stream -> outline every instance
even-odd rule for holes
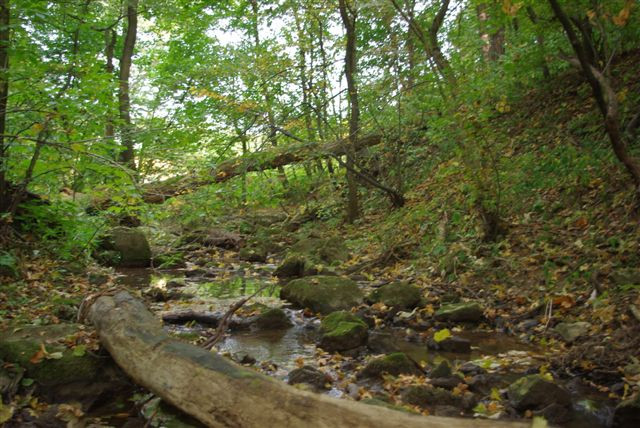
[[[491,330],[454,328],[455,335],[470,341],[472,345],[471,352],[461,354],[428,349],[424,342],[416,339],[416,333],[405,327],[390,325],[370,330],[368,349],[363,354],[351,356],[347,354],[337,362],[328,354],[316,347],[321,321],[279,299],[280,286],[271,273],[276,266],[269,264],[237,263],[225,268],[204,269],[192,266],[187,269],[158,270],[135,268],[118,270],[119,282],[131,288],[141,289],[152,300],[151,309],[158,314],[179,310],[206,311],[210,313],[224,313],[231,304],[267,285],[252,301],[266,306],[283,308],[292,324],[289,329],[259,330],[248,328],[232,328],[216,347],[218,352],[238,362],[250,365],[270,376],[286,381],[290,372],[303,364],[321,368],[332,380],[324,393],[336,397],[349,396],[358,400],[357,390],[364,387],[374,394],[385,394],[382,384],[371,380],[355,380],[354,374],[367,356],[402,351],[412,360],[422,365],[434,366],[445,360],[461,371],[471,363],[482,368],[482,374],[473,378],[478,395],[495,394],[496,389],[502,393],[511,383],[524,375],[537,373],[544,363],[543,352],[513,336]],[[571,392],[574,413],[571,421],[560,425],[572,428],[602,428],[610,426],[614,405],[607,395],[575,377],[571,378],[556,377],[558,383]],[[214,332],[213,326],[191,321],[187,323],[165,323],[165,328],[173,335],[191,342]],[[372,287],[370,283],[359,282],[362,288]]]

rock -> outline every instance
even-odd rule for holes
[[[17,364],[26,370],[25,376],[35,380],[44,398],[56,403],[71,399],[79,401],[87,405],[99,398],[100,394],[111,394],[129,382],[110,359],[86,352],[81,353],[67,347],[64,343],[71,336],[84,334],[83,328],[76,324],[58,324],[46,326],[15,325],[0,333],[0,359]],[[41,351],[43,345],[49,357],[36,358]]]
[[[431,384],[435,387],[444,388],[442,389],[452,390],[458,386],[463,380],[456,376],[450,376],[448,377],[442,377],[431,379]]]
[[[305,268],[307,264],[307,260],[304,256],[296,255],[289,255],[280,263],[272,275],[282,278],[293,278],[300,277],[304,276]]]
[[[587,322],[577,322],[573,323],[561,322],[555,327],[555,331],[567,342],[570,343],[574,341],[578,338],[587,334],[591,328],[591,324]]]
[[[412,309],[419,305],[422,299],[420,288],[404,282],[396,282],[381,286],[373,291],[366,297],[369,304],[378,303],[382,303],[390,307],[394,307],[401,310]]]
[[[430,376],[430,377],[435,378],[443,378],[448,377],[452,375],[452,369],[450,364],[447,360],[443,360],[431,371]]]
[[[570,395],[568,391],[543,377],[542,375],[535,374],[523,377],[510,385],[508,389],[508,395],[511,405],[518,410],[540,410],[554,403],[563,406],[569,406],[571,403]]]
[[[168,289],[172,289],[185,287],[187,285],[186,282],[185,278],[172,278],[166,282],[165,287]]]
[[[429,347],[446,352],[457,353],[462,353],[462,354],[471,352],[471,343],[469,340],[455,336],[451,336],[440,342],[430,341],[428,344]]]
[[[325,350],[330,352],[335,351],[343,351],[356,348],[366,343],[368,332],[367,325],[359,318],[349,312],[342,311],[332,313],[323,319],[321,326],[321,336],[319,342],[319,346]]]
[[[284,329],[288,328],[292,326],[292,324],[284,310],[277,308],[269,308],[256,317],[255,324],[257,328],[262,330],[279,329]]]
[[[326,389],[326,384],[331,382],[331,379],[326,374],[311,366],[306,365],[302,367],[292,370],[288,376],[288,383],[291,385],[304,383],[312,386],[317,390]]]
[[[422,372],[415,363],[403,353],[399,352],[370,360],[362,370],[358,374],[358,378],[371,378],[380,377],[385,373],[395,376],[402,374],[418,375],[423,373]]]
[[[144,233],[139,228],[117,227],[111,230],[102,245],[105,250],[110,250],[118,253],[119,257],[117,265],[121,267],[146,267],[150,265],[151,259],[151,249]]]
[[[217,247],[230,250],[236,250],[244,245],[244,240],[241,235],[221,229],[212,229],[206,230],[194,231],[184,238],[185,243],[192,243],[194,242],[207,247]]]
[[[267,257],[268,253],[265,249],[259,246],[254,246],[252,247],[245,247],[240,249],[238,253],[239,259],[245,261],[255,263],[262,263],[266,262]]]
[[[330,237],[328,238],[306,238],[299,241],[291,247],[291,252],[303,255],[315,262],[327,264],[332,264],[345,261],[349,259],[350,255],[342,237]]]
[[[534,411],[533,414],[535,416],[541,416],[545,418],[549,423],[556,424],[560,424],[565,423],[571,420],[573,416],[573,413],[571,408],[567,406],[556,403],[552,403],[540,410]]]
[[[369,334],[367,346],[372,352],[377,353],[388,353],[400,351],[398,347],[394,342],[392,335],[387,332],[383,332],[378,330],[372,330]]]
[[[326,314],[340,310],[347,310],[362,303],[363,301],[363,294],[356,283],[347,278],[332,276],[320,275],[297,279],[290,282],[282,287],[280,295],[281,298],[301,307],[310,309],[315,312]]]
[[[635,428],[640,426],[640,393],[634,398],[624,401],[617,405],[614,412],[613,423],[613,428]]]
[[[18,390],[25,371],[21,366],[14,364],[6,365],[0,360],[0,397],[11,400]]]
[[[483,315],[483,309],[477,302],[465,302],[464,303],[444,304],[435,312],[435,318],[439,321],[466,322],[476,322],[480,321]]]
[[[458,369],[460,372],[466,375],[472,375],[483,374],[487,372],[485,369],[470,361],[466,361],[468,362],[463,363]]]
[[[203,426],[201,423],[189,415],[170,405],[161,400],[158,396],[146,402],[140,411],[143,417],[147,420],[147,424],[144,426],[157,427],[186,428],[199,428]]]
[[[440,388],[427,385],[414,385],[407,388],[402,394],[402,400],[407,403],[423,407],[445,406],[454,406],[459,408],[468,409],[473,408],[477,402],[474,395],[468,392],[461,396],[455,395],[450,391]]]

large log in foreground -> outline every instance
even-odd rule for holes
[[[124,291],[115,295],[99,297],[89,310],[89,319],[96,326],[101,342],[120,366],[139,384],[147,388],[166,401],[211,427],[309,427],[314,428],[344,426],[352,427],[453,428],[526,427],[523,423],[474,420],[410,415],[376,406],[336,399],[299,390],[274,379],[238,365],[216,354],[169,337],[163,330],[161,322],[149,312],[141,302]]]
[[[188,193],[199,187],[210,184],[225,181],[244,173],[268,170],[304,161],[312,160],[330,155],[335,156],[341,156],[345,154],[346,146],[345,140],[340,140],[321,146],[314,144],[296,144],[285,147],[280,147],[260,152],[256,152],[243,157],[236,157],[223,162],[210,171],[208,176],[188,176],[176,177],[157,182],[148,183],[141,186],[142,198],[146,203],[162,203],[167,199],[181,194]],[[355,150],[359,150],[380,144],[382,140],[381,135],[374,134],[360,137]]]

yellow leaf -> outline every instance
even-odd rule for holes
[[[618,26],[624,27],[628,21],[631,13],[631,9],[635,6],[635,0],[627,0],[622,10],[617,15],[612,18],[613,23]]]
[[[436,343],[437,343],[441,342],[450,337],[451,337],[451,333],[449,329],[443,329],[434,333],[434,339]]]

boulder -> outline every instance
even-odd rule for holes
[[[225,249],[234,250],[241,248],[244,244],[244,240],[241,235],[222,229],[211,229],[207,230],[199,230],[192,232],[186,236],[183,240],[186,243],[196,243],[208,247],[217,247]]]
[[[16,364],[25,369],[25,376],[34,380],[45,398],[54,402],[63,402],[70,399],[76,400],[88,405],[104,393],[112,393],[128,383],[125,377],[109,358],[99,357],[84,350],[72,349],[64,343],[74,336],[85,334],[81,326],[74,324],[57,324],[45,326],[34,326],[30,325],[12,326],[8,330],[0,332],[0,359]],[[46,353],[42,352],[43,346]]]
[[[266,262],[268,254],[267,250],[262,247],[258,246],[247,247],[241,248],[238,254],[239,259],[245,261],[253,263],[262,263]]]
[[[261,313],[256,317],[255,324],[257,328],[263,330],[280,329],[284,329],[288,328],[292,326],[291,322],[285,311],[279,308],[269,308]]]
[[[440,388],[427,385],[413,385],[404,390],[402,394],[402,399],[404,402],[422,407],[449,406],[453,406],[464,409],[471,409],[477,404],[477,400],[474,395],[468,392],[463,395],[455,394],[450,391]]]
[[[412,309],[419,305],[421,301],[421,291],[419,287],[403,282],[396,282],[381,286],[370,293],[367,297],[367,301],[372,304],[375,303],[382,303],[390,307],[394,307],[401,310]]]
[[[540,410],[552,404],[556,404],[567,407],[571,404],[571,400],[569,392],[541,375],[536,374],[523,377],[510,385],[508,389],[508,395],[511,405],[518,410]]]
[[[445,378],[451,376],[453,372],[450,364],[447,360],[443,360],[430,372],[430,377],[435,378]]]
[[[288,383],[292,385],[304,383],[309,385],[318,390],[326,389],[326,384],[331,382],[331,379],[326,374],[311,366],[306,365],[302,367],[292,370],[288,376]]]
[[[145,234],[138,228],[120,227],[116,227],[111,230],[103,243],[103,247],[107,252],[111,251],[118,254],[118,260],[116,264],[121,267],[146,267],[150,265],[151,259],[151,250]]]
[[[471,353],[471,342],[467,339],[462,338],[455,336],[451,336],[440,342],[438,344],[439,349],[445,352],[458,353]]]
[[[321,326],[321,336],[319,342],[319,346],[327,351],[343,351],[356,348],[365,344],[367,340],[368,332],[366,323],[356,316],[349,312],[343,311],[338,311],[332,313],[323,319]]]
[[[480,321],[483,315],[483,309],[477,302],[464,302],[460,303],[446,304],[441,306],[435,313],[435,318],[439,321],[466,322],[476,322]]]
[[[614,411],[613,424],[613,428],[634,428],[640,426],[640,393],[634,398],[629,399],[618,404]]]
[[[341,237],[317,238],[312,237],[302,239],[291,247],[291,252],[303,255],[315,262],[323,264],[332,264],[347,261],[350,256],[348,248],[344,245],[344,239]]]
[[[410,359],[403,353],[398,352],[370,360],[362,370],[358,373],[358,377],[363,378],[371,378],[380,377],[385,373],[395,376],[402,374],[417,375],[423,374],[422,372],[417,366],[415,362]]]
[[[272,275],[282,278],[295,278],[304,276],[305,269],[307,265],[307,261],[305,257],[297,254],[293,254],[286,257],[278,266]]]
[[[577,322],[573,323],[561,322],[555,327],[555,331],[562,337],[565,342],[571,343],[578,338],[587,334],[591,328],[591,324],[587,322]]]
[[[347,310],[362,303],[364,295],[356,283],[350,279],[335,276],[319,275],[297,279],[290,282],[282,287],[280,295],[281,298],[301,307],[310,309],[315,312],[326,314],[340,310]]]

